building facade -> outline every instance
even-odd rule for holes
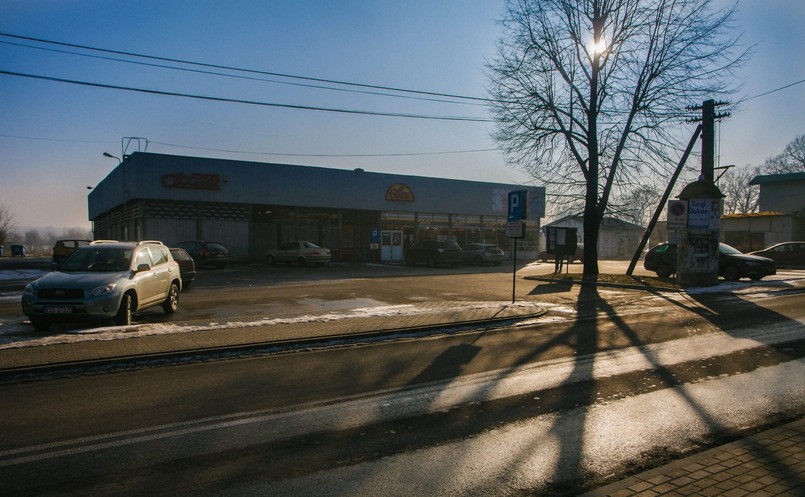
[[[603,259],[630,259],[636,250],[646,228],[609,216],[604,216],[601,222],[598,243],[598,258]],[[563,217],[544,226],[549,227],[557,227],[576,228],[578,243],[584,244],[584,218],[582,214]]]
[[[394,262],[403,261],[405,246],[425,239],[453,239],[463,246],[472,242],[496,243],[508,251],[511,240],[506,237],[508,193],[517,190],[528,190],[526,238],[518,244],[518,258],[533,259],[539,250],[540,219],[545,215],[545,189],[536,187],[367,172],[361,169],[347,170],[136,152],[125,157],[118,166],[91,191],[87,200],[95,239],[160,240],[170,245],[187,240],[204,240],[221,242],[229,247],[231,257],[240,260],[263,260],[267,251],[289,240],[307,240],[331,249],[336,260],[376,260]]]
[[[759,213],[738,213],[723,216],[721,222],[721,237],[724,242],[744,252],[760,250],[776,243],[800,240],[805,240],[805,172],[756,176],[749,184],[759,186]]]

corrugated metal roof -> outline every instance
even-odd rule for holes
[[[749,184],[752,185],[758,185],[778,182],[797,181],[805,181],[805,172],[800,172],[796,173],[779,174],[765,175],[759,175],[752,179]]]

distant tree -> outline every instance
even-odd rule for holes
[[[619,195],[617,200],[611,202],[607,212],[618,218],[640,226],[647,227],[652,216],[662,195],[662,191],[657,188],[649,186],[636,187],[624,194]]]
[[[498,125],[494,136],[510,163],[522,169],[547,186],[550,193],[584,199],[585,277],[598,275],[597,249],[600,225],[616,185],[638,185],[640,178],[663,175],[676,161],[673,150],[689,140],[676,134],[689,105],[730,94],[733,69],[745,59],[746,52],[736,53],[738,39],[727,35],[734,8],[713,12],[710,0],[507,0],[497,58],[489,64],[490,92]]]
[[[23,236],[23,242],[29,252],[29,253],[37,255],[43,253],[47,244],[47,239],[38,229],[27,229]]]
[[[720,190],[726,196],[724,200],[724,214],[747,213],[757,212],[759,205],[759,187],[756,185],[750,185],[751,180],[760,173],[760,168],[747,165],[742,167],[737,167],[727,170],[717,183]]]
[[[763,174],[779,174],[805,172],[805,135],[799,135],[789,143],[781,154],[768,158],[761,167]]]
[[[4,247],[12,238],[16,229],[14,219],[9,208],[4,205],[0,205],[0,247]]]

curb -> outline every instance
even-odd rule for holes
[[[115,356],[106,358],[77,360],[28,366],[0,368],[0,379],[4,379],[67,371],[100,369],[117,366],[135,368],[147,363],[160,362],[170,363],[211,361],[220,358],[228,358],[285,353],[303,350],[311,350],[349,346],[438,334],[440,332],[447,334],[459,333],[482,329],[489,326],[502,327],[518,321],[535,318],[543,315],[548,311],[540,310],[519,315],[427,324],[404,327],[382,328],[378,330],[343,334],[324,335],[308,338],[299,338],[261,341],[252,343],[224,345],[210,347],[181,349],[168,351]]]

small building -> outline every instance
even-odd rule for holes
[[[600,226],[598,245],[598,259],[630,259],[636,250],[646,228],[609,216],[604,216]],[[578,214],[565,217],[544,225],[548,227],[565,227],[577,229],[577,239],[580,244],[584,244],[584,218],[582,214]]]
[[[335,260],[358,260],[403,261],[405,246],[426,239],[453,239],[462,246],[474,242],[494,243],[509,250],[510,240],[506,236],[509,191],[527,190],[526,238],[518,244],[518,258],[535,258],[539,248],[540,222],[545,210],[545,188],[537,187],[368,172],[361,169],[352,170],[135,152],[125,156],[118,166],[91,191],[87,200],[95,239],[159,240],[171,245],[186,240],[216,241],[227,245],[233,258],[241,260],[262,260],[268,250],[290,240],[307,240],[331,249]]]
[[[805,172],[756,176],[749,185],[758,185],[760,190],[759,201],[759,213],[739,213],[722,216],[721,223],[721,239],[726,243],[744,252],[759,250],[774,244],[787,241],[805,240]]]

